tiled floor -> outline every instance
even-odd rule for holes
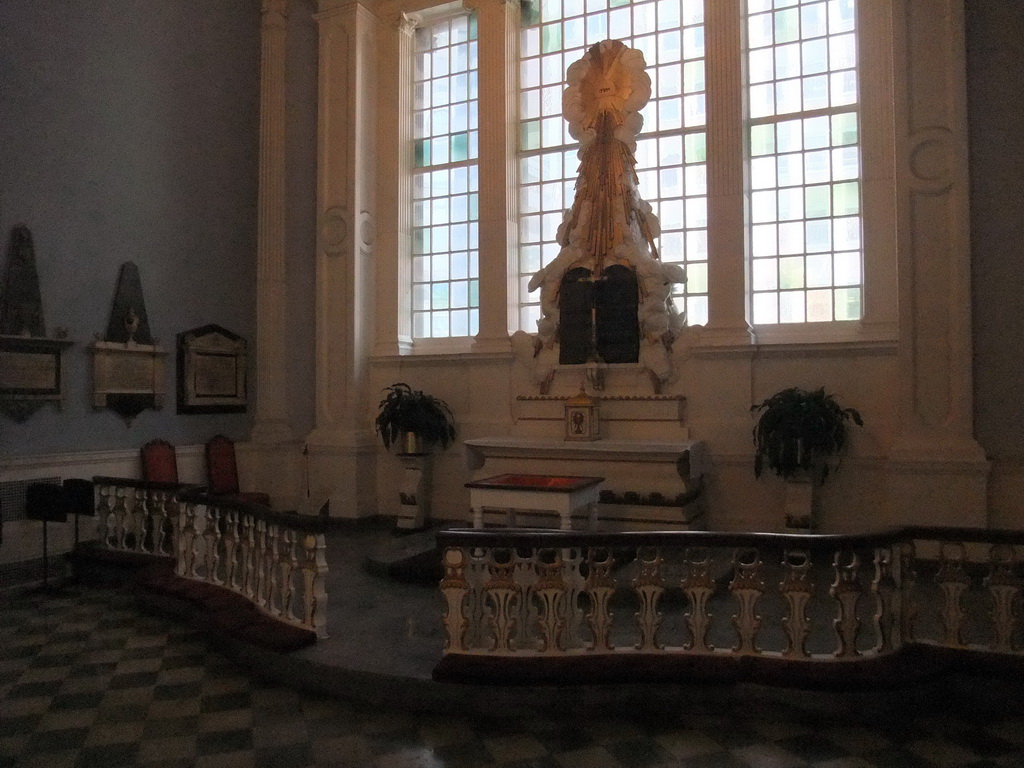
[[[519,768],[632,768],[642,766],[735,766],[847,768],[961,766],[1024,766],[1024,711],[1008,712],[1006,718],[981,725],[953,718],[906,717],[872,726],[819,726],[782,709],[739,713],[732,717],[675,713],[653,716],[649,713],[596,718],[591,714],[497,720],[476,714],[452,715],[415,714],[300,692],[257,680],[213,650],[200,633],[173,620],[139,612],[127,591],[79,587],[60,596],[25,595],[0,605],[0,766],[255,766],[354,766],[378,768],[486,767]]]

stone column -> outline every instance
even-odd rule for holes
[[[900,86],[895,88],[896,210],[899,297],[898,392],[898,433],[889,453],[890,501],[896,521],[903,510],[917,509],[917,521],[940,525],[984,526],[987,522],[986,500],[987,462],[973,434],[971,314],[966,105],[966,65],[964,7],[960,0],[896,0],[893,4],[894,71]]]
[[[374,514],[374,449],[371,409],[365,396],[370,329],[373,321],[373,262],[375,234],[377,166],[376,126],[378,20],[362,3],[352,0],[319,0],[319,53],[316,308],[315,428],[307,438],[311,494],[330,497],[330,516],[355,517]]]
[[[255,416],[251,439],[257,444],[270,445],[278,444],[291,438],[287,415],[287,395],[285,361],[285,317],[286,299],[285,258],[285,186],[286,32],[288,0],[262,0],[262,28],[259,181],[258,190],[256,388]]]

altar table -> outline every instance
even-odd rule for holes
[[[516,525],[516,510],[539,510],[556,512],[560,519],[560,530],[571,530],[571,520],[573,511],[586,510],[589,528],[596,528],[599,493],[604,477],[522,474],[502,474],[466,483],[464,487],[469,488],[473,528],[482,528],[484,508],[507,510],[507,522],[510,527]]]

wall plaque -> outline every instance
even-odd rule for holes
[[[56,329],[55,338],[47,338],[31,233],[23,224],[12,228],[5,285],[0,303],[0,409],[18,421],[24,421],[44,404],[51,403],[59,407],[62,400],[62,351],[72,345],[63,329]]]
[[[125,418],[129,424],[143,409],[162,409],[165,395],[164,361],[166,353],[151,336],[138,269],[132,262],[125,262],[122,266],[105,337],[94,342],[89,348],[93,358],[93,404],[95,408],[108,408]]]
[[[247,407],[247,343],[245,339],[217,325],[208,325],[178,334],[177,341],[178,362],[177,371],[177,412],[181,414],[222,413],[244,413]]]

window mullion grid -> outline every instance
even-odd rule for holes
[[[441,338],[472,335],[477,331],[478,309],[478,206],[476,90],[476,27],[473,15],[464,13],[434,21],[416,30],[414,53],[412,235],[412,328],[414,338]]]
[[[658,249],[664,260],[685,263],[691,274],[687,286],[677,286],[677,306],[683,300],[691,322],[707,322],[707,210],[705,130],[704,0],[622,2],[617,0],[568,0],[526,3],[520,50],[519,201],[521,207],[519,261],[520,327],[531,331],[540,315],[538,296],[524,292],[531,275],[558,255],[555,233],[565,210],[572,205],[578,166],[577,143],[570,138],[560,110],[566,68],[594,44],[612,36],[643,52],[655,94],[643,112],[645,125],[638,142],[637,161],[641,196],[651,204],[663,227]]]
[[[770,0],[751,0],[748,4],[747,45],[749,180],[750,193],[749,234],[751,317],[755,326],[860,319],[862,274],[860,160],[856,77],[855,0],[827,3],[822,0],[805,0],[775,8]]]

